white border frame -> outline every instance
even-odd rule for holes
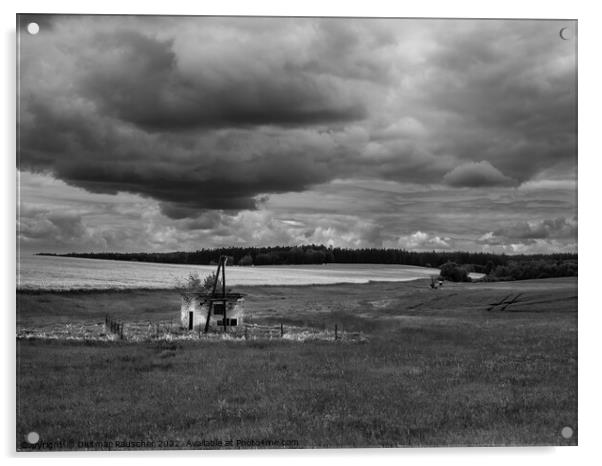
[[[481,465],[485,459],[488,464],[507,466],[508,462],[520,464],[544,460],[549,465],[566,465],[571,462],[592,463],[599,456],[597,435],[601,418],[598,390],[601,378],[599,372],[601,307],[598,301],[595,265],[600,266],[596,255],[599,245],[594,241],[598,234],[597,213],[600,209],[596,189],[601,166],[598,156],[600,88],[602,81],[599,62],[599,17],[593,2],[577,1],[542,1],[508,0],[496,2],[425,0],[418,2],[388,2],[379,0],[336,2],[309,0],[301,2],[225,0],[218,2],[193,2],[182,0],[171,0],[153,3],[118,0],[84,3],[73,0],[8,0],[1,3],[1,14],[4,60],[1,74],[4,107],[0,113],[4,150],[1,190],[3,203],[2,256],[3,337],[2,347],[7,361],[2,393],[4,420],[1,424],[0,438],[3,456],[10,459],[42,457],[51,463],[62,464],[69,459],[80,461],[82,457],[95,463],[106,458],[160,464],[169,456],[188,462],[231,462],[244,460],[245,464],[258,465],[287,462],[292,466],[310,461],[331,462],[337,458],[351,464],[363,464],[374,455],[379,462],[393,463],[417,461],[436,464]],[[49,453],[43,454],[15,453],[15,317],[16,241],[15,226],[16,204],[15,128],[16,82],[16,38],[15,33],[16,13],[79,13],[217,15],[350,16],[517,18],[550,18],[579,19],[579,180],[579,243],[580,263],[579,298],[579,447],[464,448],[323,450],[192,452]]]

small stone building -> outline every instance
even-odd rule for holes
[[[244,313],[244,299],[242,294],[234,293],[227,293],[225,297],[220,295],[212,297],[210,294],[194,292],[182,293],[181,310],[181,325],[188,330],[203,330],[205,326],[210,304],[213,303],[210,321],[210,328],[219,328],[223,329],[225,313],[225,324],[227,328],[235,329],[243,325]]]

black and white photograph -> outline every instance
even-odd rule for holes
[[[16,452],[20,452],[461,447],[578,446],[578,404],[577,19],[300,16],[218,16],[19,13],[16,17]]]

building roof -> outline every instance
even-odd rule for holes
[[[189,296],[193,296],[206,301],[211,301],[218,302],[226,300],[227,301],[236,301],[244,297],[245,295],[238,293],[226,293],[225,297],[218,291],[213,297],[211,293],[201,292],[182,292],[183,295]]]

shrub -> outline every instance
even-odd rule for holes
[[[198,273],[190,273],[186,279],[182,282],[179,281],[177,287],[182,294],[193,292],[199,292],[203,293],[212,291],[215,281],[216,277],[216,273],[212,272],[206,276],[202,279]],[[216,289],[218,290],[221,289],[221,281],[219,278]]]

